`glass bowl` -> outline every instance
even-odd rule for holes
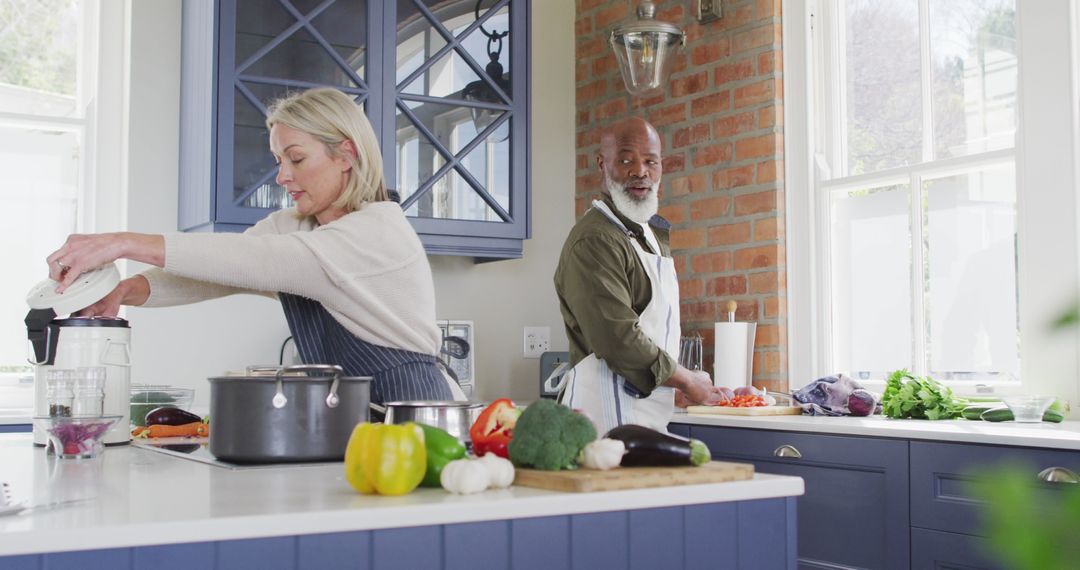
[[[1056,398],[1054,396],[1034,395],[1026,395],[1024,396],[1012,396],[1004,397],[1003,401],[1013,413],[1014,421],[1021,423],[1037,423],[1042,421],[1043,415]]]
[[[36,427],[42,430],[47,436],[46,451],[66,459],[97,457],[104,449],[103,438],[111,426],[123,416],[117,415],[99,416],[35,416],[33,420]]]
[[[187,411],[193,402],[194,394],[194,389],[163,385],[145,385],[137,384],[131,386],[131,395],[129,411],[130,415],[130,425],[139,426],[143,425],[146,414],[159,407],[175,407]]]

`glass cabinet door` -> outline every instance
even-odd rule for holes
[[[268,131],[265,125],[267,109],[273,101],[293,92],[319,86],[332,86],[355,96],[356,100],[366,105],[369,91],[366,79],[368,64],[368,2],[364,0],[240,0],[234,3],[235,14],[222,14],[234,18],[234,42],[231,57],[223,48],[220,66],[229,70],[227,79],[232,88],[219,85],[219,107],[231,120],[221,122],[221,137],[218,203],[219,213],[231,222],[250,224],[266,216],[270,211],[292,205],[285,189],[275,183],[277,168],[269,150]]]
[[[515,105],[515,94],[524,93],[526,70],[522,62],[525,55],[510,47],[526,44],[512,41],[526,14],[514,14],[516,3],[506,0],[397,0],[393,108],[385,111],[384,118],[393,129],[384,145],[388,184],[399,193],[402,206],[420,233],[436,233],[446,228],[471,235],[524,237],[525,197],[524,191],[525,161],[513,159],[519,149],[523,150],[526,114],[523,104]]]

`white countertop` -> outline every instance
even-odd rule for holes
[[[32,446],[30,434],[1,434],[0,439],[0,479],[10,484],[14,500],[38,504],[83,499],[87,501],[0,518],[0,556],[34,553],[377,529],[736,501],[802,495],[804,488],[801,478],[761,474],[748,481],[595,493],[565,493],[518,487],[459,497],[437,489],[421,489],[402,497],[363,496],[355,492],[344,479],[342,464],[236,470],[226,469],[134,447],[113,447],[94,460],[59,460]]]
[[[5,425],[28,424],[32,423],[33,412],[32,408],[21,409],[11,408],[4,408],[0,410],[0,425]]]
[[[822,434],[885,437],[1059,449],[1080,450],[1080,421],[1067,421],[1057,424],[1045,422],[1033,424],[1020,424],[1013,422],[992,422],[965,420],[937,420],[891,419],[878,415],[867,417],[786,416],[730,416],[677,413],[672,419],[673,423],[815,433]]]

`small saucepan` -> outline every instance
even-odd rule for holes
[[[466,444],[470,444],[469,429],[486,406],[483,402],[469,401],[404,401],[388,402],[381,406],[373,403],[369,404],[371,409],[384,415],[386,424],[399,424],[409,422],[421,423],[443,429]]]

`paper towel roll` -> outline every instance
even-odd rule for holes
[[[717,322],[714,326],[715,335],[714,348],[714,366],[713,379],[714,385],[735,388],[752,384],[753,353],[756,331],[756,323],[748,322]]]

